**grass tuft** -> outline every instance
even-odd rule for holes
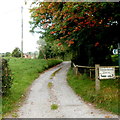
[[[12,117],[17,118],[18,116],[18,114],[17,113],[13,113],[12,116]]]
[[[48,88],[52,88],[53,87],[53,83],[51,82],[48,83]]]
[[[51,110],[55,110],[58,109],[58,105],[56,104],[52,104],[51,106]]]
[[[50,77],[51,80],[55,75],[55,74],[61,70],[63,68],[59,68],[59,69],[52,73]]]

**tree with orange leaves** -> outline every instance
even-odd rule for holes
[[[94,63],[101,63],[105,62],[107,56],[110,55],[109,49],[111,45],[116,44],[118,41],[118,36],[116,40],[114,39],[117,33],[118,27],[120,22],[119,19],[119,10],[120,6],[115,3],[101,3],[93,2],[95,3],[89,2],[59,2],[38,2],[36,6],[30,10],[32,19],[31,25],[32,23],[33,27],[32,31],[36,31],[35,30],[36,27],[44,30],[43,36],[49,39],[45,39],[50,42],[55,41],[59,45],[57,46],[66,45],[75,52],[77,57],[80,55],[80,58],[82,62],[79,64],[90,65],[94,65]],[[104,53],[103,58],[99,58],[102,56],[98,56],[105,50],[108,52]],[[85,51],[83,56],[83,53],[79,51],[81,50]],[[112,37],[108,37],[109,33]],[[87,60],[86,61],[83,59],[87,58]],[[111,33],[115,34],[112,36]],[[93,52],[95,52],[96,50],[97,54]],[[37,31],[38,33],[38,28]],[[92,52],[87,52],[90,51]]]

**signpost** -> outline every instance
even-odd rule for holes
[[[95,67],[95,85],[96,91],[99,91],[100,89],[100,80],[103,79],[115,79],[115,67],[111,66],[101,66],[98,64],[96,64]]]
[[[115,67],[109,66],[101,66],[98,64],[96,64],[95,67],[95,80],[96,84],[95,82],[96,87],[96,91],[100,90],[100,79],[115,79]],[[120,43],[118,43],[118,48],[117,49],[113,49],[113,54],[118,55],[118,59],[119,71],[119,77],[120,75]]]
[[[115,67],[99,67],[99,79],[115,79]]]

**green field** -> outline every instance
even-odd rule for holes
[[[4,116],[7,113],[9,113],[19,107],[22,101],[23,100],[24,100],[26,94],[26,90],[27,91],[29,87],[32,83],[40,74],[40,73],[49,68],[57,64],[62,62],[62,60],[48,60],[34,59],[30,59],[14,58],[10,58],[9,61],[9,66],[12,71],[13,77],[14,78],[13,83],[11,90],[11,91],[8,96],[4,97],[3,96],[2,107],[2,111]]]
[[[90,79],[91,78],[87,77],[87,75],[83,74],[85,75],[80,75],[78,76],[74,75],[73,71],[71,68],[68,73],[67,78],[68,83],[75,92],[76,94],[80,96],[86,101],[93,103],[97,108],[101,108],[116,114],[119,114],[120,113],[120,109],[119,111],[118,106],[119,108],[118,104],[119,100],[118,98],[119,90],[118,92],[119,88],[118,89],[119,82],[118,84],[119,80],[118,79],[112,80],[101,80],[101,88],[99,92],[97,93],[96,94],[95,87],[95,81]]]

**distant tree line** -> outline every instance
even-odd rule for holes
[[[20,58],[21,56],[21,51],[17,46],[12,52],[0,53],[0,56],[3,57],[13,57]],[[38,52],[36,51],[34,52],[28,52],[24,54],[27,55],[25,54],[32,56],[36,56],[37,57],[38,56]]]
[[[2,57],[21,57],[21,52],[19,48],[17,46],[12,52],[11,54],[11,52],[1,53],[0,54]]]

